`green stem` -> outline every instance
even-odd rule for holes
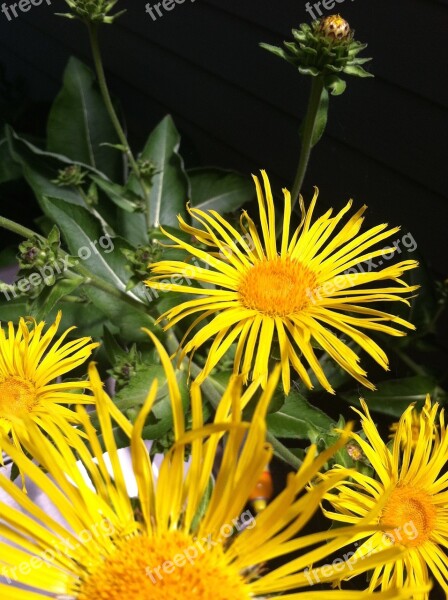
[[[313,134],[324,88],[323,77],[312,77],[311,88],[306,115],[304,121],[300,157],[298,166],[291,192],[292,207],[294,207],[300,193],[312,150],[312,146]]]
[[[269,432],[267,432],[267,441],[272,445],[275,455],[296,470],[300,468],[303,462],[297,457],[285,446],[272,434]]]
[[[148,229],[152,226],[150,214],[150,200],[149,193],[142,178],[139,167],[135,159],[126,136],[117,115],[111,99],[105,75],[98,39],[98,31],[95,23],[89,22],[87,24],[94,63],[100,89],[107,111],[121,143],[124,148],[131,167],[141,186],[146,203],[146,218]]]
[[[107,83],[103,66],[98,39],[98,32],[96,24],[89,21],[87,25],[95,68],[100,89],[107,111],[121,143],[125,150],[127,157],[136,176],[140,179],[140,171],[118,117],[111,99]]]
[[[298,458],[271,433],[267,431],[267,441],[272,445],[275,455],[296,470],[300,468],[302,461]],[[214,383],[212,379],[207,379],[200,385],[203,391],[215,409],[216,409],[220,401],[225,390],[220,384]],[[193,362],[192,361],[190,371],[193,376],[197,376],[202,369]]]
[[[85,283],[109,294],[109,295],[125,302],[134,308],[146,314],[147,312],[147,306],[143,303],[133,298],[123,291],[90,272],[88,269],[81,264],[78,264],[73,267],[75,271],[81,275],[86,279]]]
[[[0,216],[0,228],[8,230],[22,237],[26,238],[30,238],[35,236],[41,239],[41,240],[45,240],[45,238],[30,229],[19,224],[4,217]]]

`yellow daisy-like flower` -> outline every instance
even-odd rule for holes
[[[403,446],[408,445],[414,449],[418,442],[420,431],[420,411],[415,408],[412,411],[410,418],[411,418],[412,424],[411,428],[405,428],[407,429],[400,428],[400,422],[395,422],[389,427],[390,433],[389,438],[394,440],[396,436],[399,430],[400,431],[399,435],[401,435],[401,442]],[[435,439],[434,434],[431,439]]]
[[[363,403],[364,414],[360,413],[366,441],[356,434],[351,434],[371,463],[376,473],[376,478],[357,473],[352,475],[353,482],[344,482],[337,486],[338,493],[328,493],[326,497],[336,511],[325,511],[328,517],[346,523],[357,524],[373,507],[383,504],[377,522],[380,530],[361,544],[354,555],[359,559],[354,568],[355,575],[357,565],[362,565],[362,559],[388,547],[400,547],[405,553],[391,563],[380,565],[375,568],[370,581],[369,590],[374,590],[380,586],[383,591],[395,586],[411,589],[428,584],[430,571],[448,596],[448,556],[445,550],[448,545],[448,478],[445,470],[448,447],[448,435],[446,430],[443,409],[439,414],[440,426],[437,425],[438,403],[432,405],[429,396],[419,417],[418,438],[414,447],[410,443],[403,444],[403,440],[412,440],[415,427],[415,415],[413,404],[402,414],[391,450],[382,440],[370,416],[367,406]],[[414,600],[424,600],[428,598],[428,592],[415,592]],[[354,541],[366,536],[355,536]],[[333,474],[341,470],[336,467]]]
[[[72,424],[78,421],[77,413],[61,405],[75,403],[93,403],[94,397],[72,392],[91,387],[87,381],[67,382],[54,382],[59,377],[66,374],[83,363],[91,354],[97,343],[91,343],[91,338],[86,337],[77,339],[64,343],[65,338],[75,327],[70,328],[54,341],[62,316],[59,312],[54,323],[44,332],[45,322],[28,322],[22,317],[15,332],[13,322],[9,322],[7,332],[0,328],[0,434],[11,434],[15,443],[20,445],[20,424],[28,415],[45,431],[49,423],[56,423],[69,430]],[[0,452],[3,445],[0,441]]]
[[[241,409],[253,396],[259,385],[254,382],[242,396],[240,382],[234,377],[223,397],[213,423],[204,426],[200,389],[195,383],[191,388],[192,430],[186,432],[181,397],[169,358],[158,341],[153,337],[166,372],[173,413],[175,444],[163,460],[156,480],[155,470],[141,436],[143,426],[157,395],[157,381],[153,382],[146,402],[134,425],[130,425],[104,392],[94,365],[90,366],[90,376],[96,400],[103,447],[83,407],[76,407],[86,437],[68,441],[55,427],[50,430],[51,442],[31,421],[24,445],[37,462],[48,470],[48,474],[11,444],[6,444],[7,450],[25,474],[44,491],[67,523],[63,526],[38,507],[7,478],[0,478],[0,485],[27,514],[22,514],[1,502],[0,575],[7,581],[0,584],[0,597],[4,600],[39,600],[49,596],[62,600],[176,600],[190,598],[201,600],[257,600],[275,593],[280,600],[357,600],[372,597],[369,593],[331,591],[299,591],[311,585],[307,566],[330,555],[353,535],[353,526],[296,537],[318,508],[321,497],[347,473],[341,470],[308,492],[303,489],[335,451],[345,443],[347,431],[335,446],[316,457],[312,446],[299,471],[290,475],[285,489],[256,520],[245,508],[249,496],[272,454],[271,447],[265,443],[266,428],[265,415],[279,376],[279,369],[269,379],[250,424],[241,421]],[[133,468],[138,490],[137,507],[128,496],[113,433],[114,420],[130,441]],[[222,458],[208,503],[204,503],[210,484],[219,442],[224,442]],[[296,552],[290,561],[267,572],[265,562]],[[410,597],[395,590],[378,596],[382,598]],[[190,464],[185,466],[185,447],[191,446]],[[82,476],[77,461],[79,456],[88,476]],[[24,590],[17,589],[17,583],[29,586]],[[109,472],[103,453],[108,452]]]
[[[347,342],[353,340],[384,368],[388,369],[387,354],[362,330],[371,330],[395,336],[405,335],[397,326],[414,329],[406,320],[371,307],[372,302],[406,301],[403,296],[415,290],[400,279],[404,271],[415,268],[418,264],[411,259],[374,271],[362,272],[354,267],[363,262],[369,263],[377,256],[389,256],[393,250],[371,248],[397,232],[399,228],[388,229],[386,224],[378,225],[359,235],[365,205],[335,232],[351,205],[351,201],[333,218],[331,209],[311,225],[312,216],[317,198],[317,190],[307,212],[301,199],[302,223],[290,237],[291,201],[290,193],[284,189],[284,208],[283,229],[279,248],[277,244],[274,202],[267,174],[262,170],[265,192],[255,176],[261,226],[261,236],[245,211],[241,218],[242,234],[216,212],[189,208],[190,215],[203,225],[204,230],[189,226],[179,217],[180,228],[207,246],[218,249],[218,255],[204,251],[167,232],[166,236],[206,265],[187,265],[180,261],[160,261],[151,266],[152,277],[145,283],[151,288],[198,295],[202,297],[181,304],[167,311],[160,319],[168,319],[167,328],[196,313],[200,312],[181,344],[198,324],[213,316],[185,345],[180,354],[180,359],[195,351],[207,341],[213,339],[204,368],[196,381],[202,382],[235,341],[237,343],[234,362],[234,372],[255,378],[262,376],[266,381],[271,350],[275,340],[280,348],[283,386],[287,394],[290,388],[290,364],[310,389],[312,384],[307,367],[311,369],[323,387],[334,393],[313,348],[316,343],[354,378],[365,386],[374,389],[359,364],[360,358]],[[177,283],[180,276],[207,284],[206,288]]]

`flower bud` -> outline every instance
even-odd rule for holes
[[[353,35],[350,28],[349,23],[339,15],[332,15],[322,19],[319,24],[318,31],[326,36],[327,38],[331,38],[335,40],[347,40],[351,39]]]

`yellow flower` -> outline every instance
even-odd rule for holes
[[[375,478],[358,473],[352,475],[353,481],[337,484],[338,493],[328,493],[326,497],[336,511],[326,511],[327,516],[346,523],[357,524],[374,506],[381,506],[376,522],[380,530],[361,544],[354,555],[360,558],[388,547],[400,547],[403,551],[403,555],[391,563],[377,566],[373,571],[369,587],[371,591],[379,587],[384,591],[395,585],[409,589],[424,586],[429,582],[430,571],[448,596],[448,558],[445,549],[448,545],[448,481],[445,470],[448,447],[448,438],[442,409],[439,416],[440,425],[437,424],[438,403],[432,405],[428,395],[423,411],[419,415],[418,439],[414,446],[409,443],[403,444],[403,440],[412,440],[415,427],[415,412],[412,404],[404,413],[400,420],[391,450],[382,440],[363,401],[362,425],[367,441],[358,435],[352,434],[376,472]],[[415,593],[415,600],[424,600],[428,598],[428,592]],[[366,535],[353,538],[358,541]],[[340,470],[336,466],[332,474]]]
[[[303,488],[347,438],[346,431],[335,446],[316,457],[312,446],[299,471],[290,475],[285,489],[255,521],[245,508],[250,494],[273,453],[265,442],[266,428],[265,415],[279,376],[278,368],[270,378],[257,406],[251,423],[241,422],[241,410],[253,396],[259,385],[256,381],[241,395],[241,378],[233,378],[220,403],[213,423],[204,426],[200,388],[194,383],[191,388],[192,430],[186,432],[181,397],[172,366],[160,343],[154,337],[167,377],[173,415],[175,443],[162,462],[156,482],[155,470],[142,439],[142,428],[156,398],[157,382],[153,381],[146,403],[132,427],[106,395],[94,366],[90,366],[90,376],[96,400],[103,448],[83,406],[76,407],[87,439],[79,436],[71,442],[54,430],[53,444],[31,421],[24,445],[38,465],[7,442],[6,449],[22,470],[44,491],[67,524],[63,526],[34,504],[8,478],[0,478],[0,485],[26,512],[25,516],[5,505],[1,505],[0,573],[7,581],[0,585],[1,600],[38,600],[47,597],[69,600],[174,600],[190,598],[201,600],[253,600],[279,593],[282,599],[356,600],[371,597],[358,592],[320,591],[316,593],[300,592],[311,584],[307,566],[330,555],[354,533],[351,527],[296,537],[318,508],[322,495],[347,474],[342,470],[308,492]],[[113,431],[114,421],[130,441],[133,469],[138,487],[138,499],[132,503],[126,491],[124,474],[119,462]],[[204,503],[210,484],[218,446],[222,441],[223,453],[208,504]],[[267,572],[265,563],[290,553],[296,554],[288,562]],[[185,467],[185,446],[191,446],[189,469]],[[88,475],[83,477],[77,464],[78,455]],[[113,473],[109,473],[103,454],[106,450]],[[402,597],[398,591],[386,594],[385,599]],[[17,590],[16,582],[30,587],[25,591]],[[48,469],[48,475],[40,469],[39,464]]]
[[[412,423],[411,427],[406,429],[400,428],[400,422],[395,422],[389,427],[390,433],[389,438],[394,439],[399,430],[401,436],[401,442],[404,448],[408,443],[411,448],[415,448],[418,442],[420,430],[420,417],[419,412],[415,407],[411,413],[410,418]],[[434,434],[431,439],[435,439]]]
[[[317,197],[317,189],[308,212],[301,201],[302,220],[299,228],[290,237],[291,201],[290,193],[284,189],[284,217],[280,247],[277,247],[274,203],[267,174],[262,170],[265,194],[255,176],[261,226],[261,238],[250,216],[243,212],[241,225],[244,236],[216,212],[189,208],[190,215],[201,223],[205,230],[189,226],[179,217],[180,228],[210,248],[218,248],[218,255],[204,251],[166,232],[167,236],[206,265],[187,265],[180,261],[160,261],[151,266],[153,277],[145,282],[150,288],[200,295],[197,299],[185,302],[167,311],[159,318],[168,320],[167,328],[196,313],[201,313],[188,330],[182,344],[196,326],[218,313],[187,342],[180,353],[181,361],[188,353],[193,353],[207,341],[213,340],[205,366],[197,381],[202,382],[234,342],[237,342],[234,363],[234,373],[244,373],[245,379],[263,377],[266,382],[269,361],[274,343],[280,347],[283,386],[287,394],[290,388],[290,364],[308,387],[312,387],[308,366],[326,390],[334,392],[312,347],[318,344],[343,369],[365,386],[374,389],[360,365],[358,353],[349,346],[351,340],[359,345],[380,365],[388,370],[387,355],[363,330],[371,330],[395,336],[406,335],[388,323],[414,330],[414,326],[403,319],[372,307],[373,302],[407,301],[402,296],[416,290],[400,279],[404,271],[415,268],[418,264],[410,259],[375,271],[362,272],[354,267],[363,262],[370,262],[376,257],[390,255],[390,250],[371,248],[400,230],[383,224],[358,235],[363,221],[364,206],[341,227],[341,221],[351,206],[351,201],[333,218],[331,209],[311,225],[311,220]],[[207,284],[206,288],[176,283],[179,276]]]
[[[64,332],[60,338],[53,342],[61,319],[61,313],[58,313],[55,322],[43,333],[45,322],[28,322],[22,317],[15,332],[12,321],[8,323],[7,332],[0,328],[0,434],[11,434],[15,443],[20,447],[21,425],[28,415],[45,431],[52,422],[70,432],[72,428],[70,424],[77,422],[78,418],[75,412],[61,405],[75,403],[93,403],[94,397],[71,392],[91,387],[87,381],[67,382],[53,382],[59,377],[81,365],[98,345],[86,337],[63,343],[68,334],[75,328],[73,327]],[[0,452],[3,445],[0,440]]]

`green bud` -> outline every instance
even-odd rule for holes
[[[301,74],[324,78],[325,87],[334,95],[341,94],[345,89],[345,83],[338,75],[343,74],[361,77],[372,77],[373,75],[363,69],[361,65],[371,60],[371,58],[359,58],[358,54],[368,46],[354,40],[354,33],[347,22],[339,15],[333,15],[315,21],[310,25],[302,23],[298,29],[292,29],[293,41],[284,41],[284,48],[264,44],[260,46],[295,66]]]
[[[41,240],[38,236],[34,236],[26,240],[18,246],[19,253],[17,257],[20,269],[28,271],[31,270],[35,270],[48,264],[51,264],[57,261],[58,255],[58,245],[52,244],[45,240]]]
[[[159,171],[157,165],[150,160],[140,159],[139,158],[137,162],[139,170],[141,176],[148,179],[152,179]]]
[[[72,13],[57,13],[61,16],[72,19],[79,19],[86,22],[98,22],[107,24],[111,24],[117,18],[125,12],[124,10],[114,15],[109,15],[110,12],[118,2],[118,0],[65,0],[66,4],[72,9]]]
[[[112,369],[107,372],[116,380],[116,391],[119,391],[125,387],[135,375],[143,364],[142,358],[135,345],[127,353],[117,359]]]
[[[148,278],[148,268],[151,264],[160,260],[163,254],[163,247],[156,241],[155,241],[147,245],[141,245],[137,247],[135,251],[126,249],[122,249],[123,254],[125,255],[128,261],[127,269],[132,273],[133,288],[139,282]]]
[[[86,175],[86,172],[82,171],[81,167],[78,165],[71,165],[63,169],[58,170],[58,177],[51,182],[61,187],[78,187],[84,184]]]

